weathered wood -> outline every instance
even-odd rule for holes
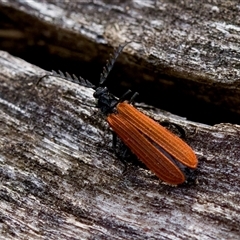
[[[162,239],[238,239],[240,234],[239,180],[240,168],[240,125],[220,124],[212,127],[187,121],[188,120],[151,108],[144,112],[161,121],[169,121],[183,127],[187,132],[186,140],[193,148],[199,158],[199,166],[196,174],[198,182],[190,186],[186,184],[175,188],[161,183],[150,171],[131,164],[127,172],[123,175],[124,165],[115,156],[111,146],[111,133],[104,119],[96,109],[91,90],[57,78],[44,78],[37,87],[35,84],[44,71],[2,51],[0,55],[0,234],[3,239]],[[69,60],[76,60],[80,75],[86,74],[85,69],[94,58],[105,62],[110,52],[109,46],[115,46],[127,40],[135,40],[124,51],[119,60],[121,67],[117,66],[113,74],[114,84],[119,81],[119,73],[124,84],[135,90],[148,89],[147,93],[151,93],[152,102],[173,102],[179,108],[185,107],[189,113],[188,104],[183,105],[182,96],[188,95],[187,104],[196,98],[217,106],[228,108],[233,112],[239,113],[240,93],[239,74],[239,1],[216,2],[202,1],[123,1],[112,3],[108,1],[44,1],[22,1],[0,0],[0,48],[20,55],[34,45],[53,55],[57,53]],[[99,70],[94,68],[93,77],[99,76]],[[39,60],[42,56],[37,54],[33,60]],[[48,62],[48,58],[44,57],[44,62]],[[198,109],[201,115],[206,114]]]
[[[163,108],[167,107],[184,116],[195,114],[200,122],[204,115],[208,115],[202,113],[206,108],[210,108],[208,118],[214,118],[216,106],[220,107],[218,116],[212,122],[230,121],[224,117],[231,113],[240,113],[240,75],[239,66],[240,54],[239,37],[240,33],[239,22],[239,4],[238,0],[224,1],[171,1],[165,0],[153,1],[105,1],[101,0],[93,1],[46,1],[42,2],[36,1],[22,1],[0,0],[0,11],[7,22],[0,33],[1,43],[5,50],[20,52],[34,46],[40,48],[39,53],[48,51],[52,54],[56,53],[72,61],[75,59],[78,63],[75,67],[79,69],[79,75],[85,76],[86,63],[100,58],[105,60],[109,51],[108,46],[116,46],[125,41],[133,40],[135,42],[128,46],[130,54],[127,59],[122,55],[121,63],[129,66],[122,75],[118,78],[120,71],[116,68],[114,86],[122,80],[122,84],[140,92],[142,97]],[[240,122],[239,117],[230,120],[235,123]],[[229,113],[223,112],[224,108],[230,111]],[[194,102],[194,109],[189,102]],[[91,71],[95,79],[95,71]],[[41,57],[37,55],[35,61]],[[201,106],[204,101],[207,105]],[[70,63],[71,67],[75,64]],[[146,90],[145,94],[141,94]]]
[[[198,180],[197,184],[174,187],[161,183],[150,171],[131,164],[127,172],[123,174],[124,165],[115,156],[111,147],[111,134],[102,116],[97,113],[91,90],[54,77],[45,78],[36,86],[37,79],[43,75],[44,71],[10,55],[5,52],[0,52],[0,170],[1,174],[0,201],[1,236],[5,239],[161,239],[235,239],[239,238],[240,210],[239,205],[240,179],[240,144],[239,139],[240,127],[236,125],[222,124],[212,127],[194,123],[161,111],[154,113],[153,108],[145,112],[158,120],[166,120],[177,124],[186,130],[188,143],[192,146],[199,159],[199,166],[196,175]]]

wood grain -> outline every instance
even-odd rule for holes
[[[151,1],[107,1],[101,0],[69,1],[65,2],[61,0],[39,2],[34,0],[30,1],[0,0],[0,10],[2,18],[0,37],[1,48],[15,54],[21,55],[49,70],[53,69],[68,70],[79,75],[97,81],[103,64],[112,50],[111,46],[117,46],[125,41],[134,41],[126,49],[119,59],[121,63],[113,72],[112,79],[109,83],[116,93],[119,89],[119,84],[131,89],[135,89],[141,93],[139,99],[198,121],[209,123],[219,123],[224,121],[236,123],[240,122],[239,112],[240,98],[240,82],[239,59],[240,53],[239,36],[240,32],[239,23],[239,4],[238,0],[209,2],[208,0],[200,1],[171,1],[165,0]],[[46,61],[51,56],[61,56],[65,61],[60,64],[56,58]]]
[[[165,0],[151,1],[106,1],[102,0],[88,1],[32,1],[0,0],[0,48],[6,51],[0,51],[0,238],[5,239],[223,239],[238,239],[240,234],[239,180],[240,170],[240,125],[228,124],[229,116],[233,113],[232,122],[239,123],[240,85],[239,58],[240,54],[239,37],[239,1],[169,1]],[[118,81],[127,88],[137,91],[152,103],[164,107],[167,103],[170,110],[185,117],[194,114],[196,122],[192,122],[164,111],[141,105],[141,111],[158,121],[168,121],[184,128],[187,142],[191,145],[199,160],[199,165],[196,172],[197,182],[191,186],[187,184],[176,188],[163,184],[147,169],[131,164],[123,175],[124,166],[115,155],[111,145],[111,133],[105,119],[96,109],[92,90],[57,78],[45,78],[36,86],[39,77],[45,74],[43,70],[12,55],[17,55],[45,68],[69,70],[81,76],[98,81],[100,72],[113,47],[127,40],[134,40],[124,51],[108,82],[111,87],[119,88]],[[202,122],[212,115],[216,116],[214,122],[221,123],[213,126],[195,123]],[[56,56],[61,57],[61,62],[56,61]]]
[[[165,112],[149,110],[144,112],[159,121],[167,120],[183,127],[188,132],[186,141],[191,145],[199,160],[199,165],[196,174],[198,181],[195,185],[184,185],[176,188],[163,184],[150,171],[134,165],[130,165],[127,172],[123,174],[124,166],[115,156],[111,146],[111,135],[105,119],[97,112],[91,90],[63,80],[51,77],[43,79],[37,87],[35,84],[44,71],[1,50],[0,65],[0,164],[1,177],[0,200],[1,235],[5,239],[38,239],[42,238],[55,239],[159,239],[163,238],[180,239],[184,238],[203,239],[220,239],[237,239],[239,235],[240,216],[239,211],[239,173],[240,146],[239,139],[240,129],[238,125],[222,124],[212,127],[187,121]]]

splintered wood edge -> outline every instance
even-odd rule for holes
[[[64,239],[72,237],[121,239],[157,239],[167,237],[173,239],[197,237],[202,239],[210,236],[214,239],[236,239],[239,235],[239,188],[240,184],[239,173],[240,146],[239,141],[240,126],[228,124],[220,124],[213,127],[188,121],[184,119],[156,109],[146,110],[143,105],[142,111],[157,120],[165,120],[176,123],[186,130],[186,140],[198,156],[199,164],[196,174],[197,180],[191,185],[187,184],[177,187],[169,186],[159,181],[150,171],[132,164],[123,175],[124,165],[116,157],[111,146],[111,133],[104,118],[95,107],[95,101],[92,96],[93,90],[53,77],[46,77],[36,86],[37,80],[46,72],[20,59],[1,51],[0,56],[0,107],[0,121],[1,197],[0,204],[2,236],[11,239],[15,237],[33,239],[45,236],[49,239]]]

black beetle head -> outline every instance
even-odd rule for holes
[[[94,93],[93,95],[97,100],[97,107],[100,108],[101,111],[106,114],[111,113],[118,102],[118,100],[115,96],[110,93],[107,87],[98,87]]]

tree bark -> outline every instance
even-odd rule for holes
[[[212,126],[188,121],[184,118],[144,105],[137,106],[139,109],[159,122],[167,122],[175,124],[183,128],[186,134],[185,141],[192,147],[198,158],[200,164],[194,174],[196,181],[175,187],[164,184],[148,170],[133,163],[129,164],[126,173],[124,165],[114,154],[111,141],[111,132],[105,118],[97,110],[93,96],[93,90],[55,77],[46,77],[36,84],[45,71],[1,50],[0,55],[0,205],[0,232],[3,239],[200,239],[238,239],[240,232],[239,201],[240,175],[240,126],[224,123]],[[146,37],[143,42],[146,52],[142,52],[140,43],[133,43],[127,47],[119,60],[128,79],[148,79],[150,83],[154,76],[159,76],[154,80],[156,85],[160,78],[165,80],[166,85],[189,86],[186,90],[191,95],[195,88],[199,87],[198,96],[202,95],[210,101],[215,97],[208,92],[219,94],[222,90],[221,100],[216,99],[214,104],[218,105],[220,101],[239,112],[239,81],[237,27],[238,14],[234,11],[235,1],[214,5],[194,2],[194,5],[160,1],[126,2],[122,1],[112,4],[102,1],[85,1],[74,5],[70,2],[67,6],[61,1],[39,3],[35,1],[0,1],[2,13],[23,28],[14,27],[11,32],[17,42],[9,41],[11,48],[18,48],[21,41],[26,45],[38,41],[46,41],[50,51],[58,49],[61,54],[71,55],[87,63],[95,56],[103,53],[102,60],[108,58],[107,44],[112,46],[142,36]],[[228,40],[216,38],[225,32],[228,31]],[[6,32],[7,27],[2,27],[1,39]],[[193,50],[201,52],[199,56],[191,55]],[[221,53],[220,49],[228,43],[228,47]],[[10,34],[2,45],[12,38]],[[219,64],[217,68],[213,67],[214,62]],[[219,34],[211,34],[214,29]],[[143,78],[135,78],[143,74]],[[160,20],[156,20],[157,13]]]

